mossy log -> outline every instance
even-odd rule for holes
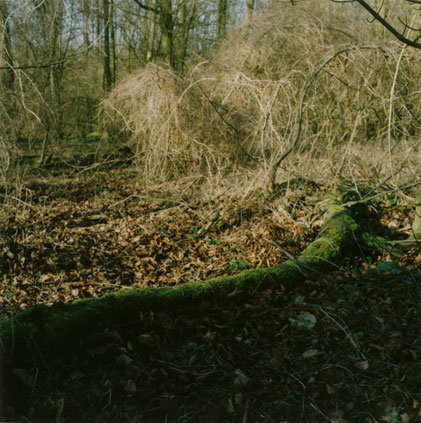
[[[412,225],[413,231],[413,238],[419,241],[421,240],[421,184],[418,188],[416,200],[415,216],[413,226]]]
[[[259,289],[266,289],[282,285],[287,289],[292,289],[305,278],[305,271],[310,269],[316,271],[325,270],[355,250],[359,227],[345,208],[330,200],[327,206],[327,216],[323,227],[317,239],[298,256],[296,261],[289,260],[277,266],[250,270],[231,276],[224,276],[201,282],[189,282],[170,288],[141,288],[133,290],[125,290],[99,298],[82,299],[66,304],[56,304],[50,307],[42,305],[23,311],[1,323],[0,332],[2,348],[6,353],[7,359],[17,360],[32,352],[48,353],[69,350],[76,341],[94,332],[100,327],[111,327],[120,323],[134,321],[139,318],[140,312],[168,310],[180,306],[190,306],[207,299],[219,300],[234,291],[252,293]]]

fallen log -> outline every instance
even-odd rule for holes
[[[40,353],[40,354],[57,353],[71,349],[76,340],[88,336],[101,328],[108,328],[123,323],[137,320],[140,314],[153,310],[168,310],[183,305],[192,306],[208,299],[217,300],[237,291],[251,294],[259,290],[283,286],[287,289],[293,289],[313,272],[320,272],[331,268],[345,257],[354,254],[357,244],[359,226],[346,208],[340,205],[338,201],[332,199],[326,202],[326,216],[325,223],[317,239],[311,244],[294,260],[289,260],[273,267],[247,270],[233,276],[223,276],[200,282],[187,282],[174,287],[153,288],[149,287],[130,290],[124,290],[98,298],[81,299],[68,304],[58,303],[52,306],[40,305],[33,307],[3,321],[0,326],[0,340],[5,360],[18,361],[29,354]]]

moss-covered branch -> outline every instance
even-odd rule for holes
[[[247,270],[237,275],[220,277],[202,282],[190,282],[171,288],[142,288],[134,290],[125,290],[100,298],[83,299],[67,304],[56,304],[51,307],[40,305],[24,311],[1,323],[1,342],[9,358],[17,357],[30,351],[40,351],[44,352],[70,349],[75,341],[93,332],[100,327],[109,327],[119,323],[136,320],[141,312],[152,310],[167,310],[180,305],[192,305],[204,300],[222,298],[235,290],[249,293],[283,284],[288,289],[293,288],[304,278],[303,269],[311,269],[317,271],[330,267],[355,249],[355,235],[358,231],[358,226],[347,210],[331,200],[328,205],[326,222],[318,238],[299,255],[296,262],[287,261],[275,267]]]

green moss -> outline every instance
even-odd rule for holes
[[[351,217],[347,210],[331,200],[327,206],[329,216],[318,238],[299,255],[297,264],[289,260],[275,267],[246,270],[234,276],[223,276],[203,282],[190,282],[171,288],[142,288],[134,290],[123,290],[117,293],[100,298],[82,299],[69,304],[56,304],[52,307],[38,306],[22,312],[12,318],[1,323],[1,337],[4,348],[17,359],[32,351],[41,351],[44,353],[68,349],[75,341],[101,328],[110,327],[117,324],[138,319],[140,312],[152,310],[169,310],[181,305],[193,305],[205,299],[217,300],[234,291],[240,291],[252,294],[257,290],[282,285],[288,289],[292,289],[303,280],[304,276],[302,271],[309,267],[318,270],[329,268],[355,249],[356,234],[359,229],[357,224]]]
[[[86,139],[89,141],[98,141],[101,137],[102,136],[101,132],[95,131],[96,132],[92,132],[86,135]]]

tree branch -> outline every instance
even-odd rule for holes
[[[11,65],[7,66],[0,66],[0,70],[16,70],[31,69],[46,68],[62,64],[68,60],[70,60],[67,58],[60,61],[50,63],[46,64],[39,64],[27,65],[15,66]]]
[[[140,0],[134,0],[135,3],[141,8],[145,10],[150,11],[154,13],[159,14],[160,12],[159,10],[145,5],[140,2]]]
[[[405,44],[414,48],[421,49],[421,43],[419,43],[406,37],[402,34],[386,20],[378,13],[364,0],[354,0],[357,2],[364,8],[379,22],[399,40]],[[421,0],[406,0],[412,3],[421,4]]]

